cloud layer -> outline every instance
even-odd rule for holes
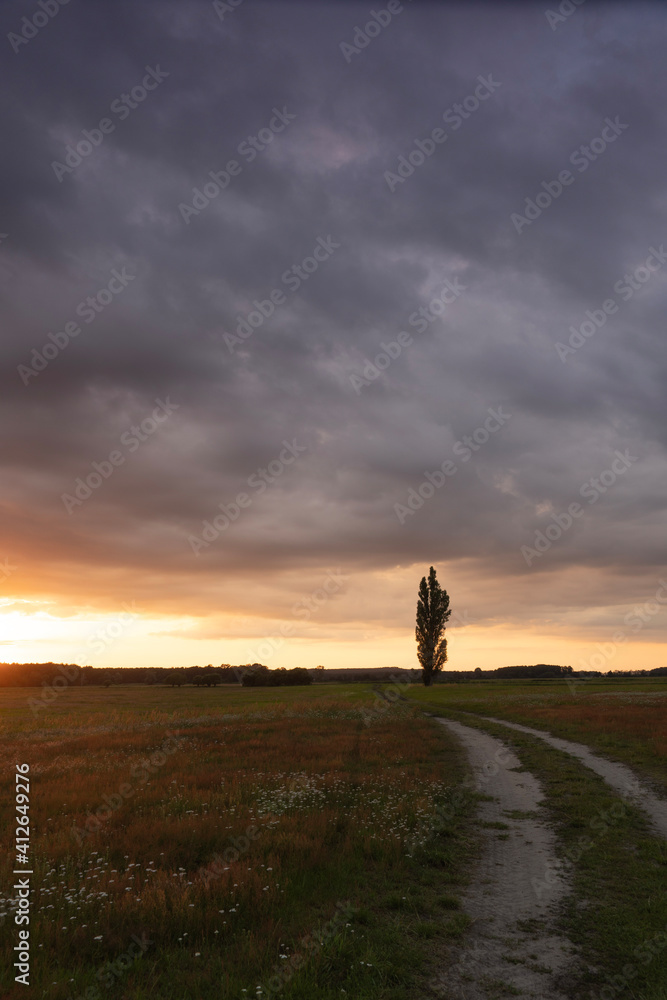
[[[23,3],[3,5],[0,108],[6,145],[0,165],[1,435],[4,550],[16,566],[12,584],[17,596],[110,609],[132,596],[153,614],[203,616],[202,635],[218,634],[207,616],[280,617],[332,567],[343,567],[353,599],[331,602],[329,640],[368,626],[409,630],[413,600],[391,584],[436,562],[480,622],[587,630],[613,621],[614,608],[653,594],[666,562],[664,481],[667,412],[664,310],[667,269],[665,214],[665,10],[659,5],[583,5],[552,26],[541,5],[406,3],[376,30],[363,3],[121,2],[63,6],[43,25]],[[239,632],[228,620],[219,638]],[[372,579],[376,597],[360,599]]]

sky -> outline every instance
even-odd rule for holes
[[[390,3],[173,0],[8,2],[0,10],[0,113],[4,148],[0,164],[0,660],[150,666],[262,662],[271,667],[415,667],[416,589],[432,564],[451,599],[448,670],[544,662],[606,670],[667,666],[665,302],[667,285],[665,6],[655,3]]]

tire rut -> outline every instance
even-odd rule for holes
[[[476,716],[479,718],[539,738],[556,749],[576,757],[587,767],[602,777],[611,787],[647,813],[654,827],[663,837],[667,838],[667,800],[659,798],[644,784],[640,781],[628,766],[601,757],[594,753],[585,745],[556,737],[544,731],[492,717]]]
[[[575,959],[573,945],[555,930],[556,906],[569,889],[569,869],[556,857],[554,833],[538,815],[544,794],[536,777],[522,769],[517,756],[499,740],[482,731],[448,719],[436,719],[463,743],[475,774],[477,790],[493,798],[480,804],[478,815],[487,836],[482,857],[477,868],[474,882],[464,894],[464,908],[473,921],[454,965],[433,985],[437,993],[447,1000],[485,1000],[519,990],[523,997],[538,1000],[567,1000],[567,994],[560,991],[558,983],[567,980]]]

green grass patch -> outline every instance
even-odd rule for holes
[[[457,910],[461,909],[461,903],[460,898],[448,895],[437,896],[437,902],[439,906],[446,910]]]
[[[484,680],[476,682],[439,684],[427,689],[414,686],[408,692],[408,699],[421,703],[431,711],[439,706],[504,719],[547,731],[563,738],[583,743],[610,758],[625,763],[641,772],[667,795],[667,676],[649,677],[548,680]]]
[[[559,921],[563,933],[577,946],[581,957],[581,978],[572,995],[577,999],[627,997],[636,1000],[666,1000],[667,966],[667,842],[655,835],[643,813],[614,793],[601,778],[574,758],[556,750],[536,738],[448,710],[441,713],[491,733],[513,749],[525,767],[541,781],[546,797],[544,805],[556,832],[559,857],[572,867],[572,890],[561,906]],[[524,921],[523,931],[537,930],[538,921]]]
[[[17,757],[31,766],[32,954],[31,994],[53,1000],[82,997],[90,989],[111,1000],[174,1000],[266,997],[277,983],[281,1000],[416,1000],[423,997],[433,972],[446,966],[449,942],[465,932],[464,915],[440,902],[446,892],[453,901],[464,886],[476,847],[473,794],[461,799],[443,820],[441,811],[468,773],[465,758],[456,740],[409,704],[394,705],[365,725],[372,694],[366,687],[343,685],[301,690],[70,690],[36,724],[26,707],[10,712],[11,737],[0,743],[0,753],[8,762],[0,781],[0,823],[5,844],[11,844],[13,766]],[[11,900],[2,897],[0,996],[12,1000],[28,995],[12,978],[12,948],[16,941]],[[149,940],[146,951],[112,974],[108,990],[98,977],[124,957],[135,935]],[[145,769],[169,732],[177,733],[178,748]],[[86,826],[102,804],[117,795],[119,803],[96,825]],[[11,858],[0,859],[0,885],[11,887]],[[124,783],[132,792],[126,799],[117,792]]]

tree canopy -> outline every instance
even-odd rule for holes
[[[437,579],[435,569],[431,565],[428,580],[424,576],[420,583],[416,622],[416,637],[418,648],[418,659],[422,669],[422,680],[425,685],[429,686],[447,661],[447,640],[444,635],[447,622],[451,614],[449,606],[449,597],[446,591],[442,589]]]

